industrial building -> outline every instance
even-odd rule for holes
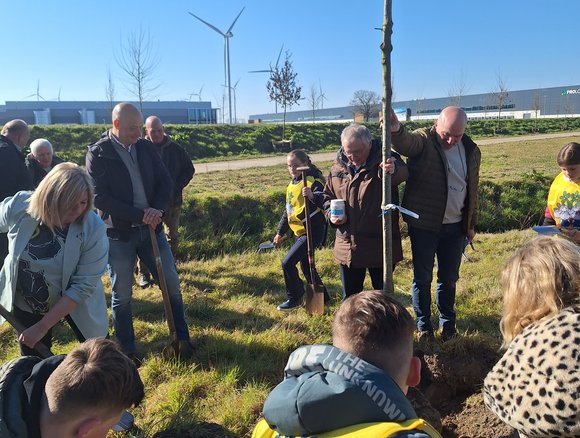
[[[568,86],[511,91],[503,93],[491,93],[435,98],[427,98],[393,102],[392,107],[396,109],[400,118],[406,118],[411,120],[428,119],[435,119],[443,108],[450,105],[462,106],[470,119],[495,119],[499,116],[508,119],[550,118],[557,117],[580,117],[580,85]],[[286,112],[286,122],[292,123],[319,122],[346,122],[361,121],[360,114],[356,115],[352,106],[329,108],[312,110],[290,111]],[[271,114],[255,114],[249,117],[251,123],[282,123],[283,113]]]
[[[36,101],[6,101],[4,105],[0,105],[0,126],[13,119],[21,119],[30,124],[39,125],[62,124],[111,124],[112,103],[105,101],[49,101],[40,100]],[[199,101],[148,101],[143,103],[143,118],[153,115],[158,116],[164,123],[181,124],[217,124],[217,109],[211,107],[211,102]],[[132,102],[135,106],[139,107],[138,102]]]

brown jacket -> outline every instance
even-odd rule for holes
[[[347,220],[345,224],[336,227],[336,236],[334,248],[334,258],[338,263],[356,268],[369,267],[375,268],[382,266],[382,221],[381,214],[382,192],[382,171],[379,167],[382,157],[380,143],[374,141],[366,163],[356,175],[352,176],[347,166],[348,161],[341,148],[327,178],[324,193],[324,206],[326,217],[330,215],[330,200],[335,199],[345,199],[345,209]],[[396,171],[392,178],[392,203],[398,204],[398,198],[397,185],[404,181],[408,174],[407,167],[395,152],[393,156],[396,160]],[[392,217],[393,241],[392,245],[393,253],[393,265],[403,259],[398,219],[398,211],[393,211]]]
[[[395,150],[404,156],[410,157],[407,161],[409,172],[409,177],[406,183],[402,206],[420,215],[418,220],[405,215],[405,221],[411,226],[430,231],[437,232],[441,229],[446,206],[448,185],[447,180],[447,160],[434,128],[422,128],[410,133],[402,125],[399,133],[392,133],[392,142]],[[466,152],[467,176],[467,189],[466,204],[463,210],[462,228],[464,232],[475,227],[477,223],[478,213],[478,190],[481,153],[478,147],[465,133],[461,139]]]

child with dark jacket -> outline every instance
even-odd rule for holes
[[[309,205],[313,247],[318,247],[324,243],[327,229],[325,217],[321,209],[323,201],[324,178],[321,171],[314,165],[306,152],[301,149],[290,151],[287,157],[288,170],[292,179],[287,187],[285,209],[280,220],[276,234],[273,240],[276,247],[281,244],[287,232],[291,230],[296,237],[295,242],[283,260],[282,265],[287,295],[287,299],[276,308],[281,311],[289,311],[299,307],[305,292],[303,281],[299,277],[296,265],[300,262],[301,270],[308,283],[312,283],[309,267],[305,218],[307,201]],[[301,167],[310,168],[306,171],[307,187],[303,186]],[[315,273],[314,283],[319,285],[323,284],[319,276]],[[326,298],[328,299],[326,288],[324,288]]]

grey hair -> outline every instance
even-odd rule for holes
[[[46,147],[51,151],[49,152],[53,153],[53,148],[51,142],[46,139],[42,138],[40,138],[35,140],[30,144],[30,148],[33,155],[36,155],[37,151],[42,147]]]
[[[372,139],[372,134],[369,129],[365,126],[356,124],[351,124],[343,129],[341,136],[341,143],[344,144],[345,142],[349,143],[359,141],[367,145],[371,143]]]

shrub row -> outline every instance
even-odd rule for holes
[[[181,233],[183,237],[179,250],[182,258],[211,258],[223,254],[255,251],[260,242],[272,239],[284,204],[284,191],[275,191],[258,198],[246,197],[239,195],[227,197],[216,197],[201,195],[193,195],[184,202]],[[547,194],[551,179],[539,173],[533,172],[524,176],[524,180],[502,182],[484,181],[480,184],[479,205],[480,216],[477,232],[501,232],[512,229],[526,229],[541,222],[545,208]],[[332,245],[334,240],[334,232],[329,228],[327,245]]]
[[[189,153],[193,160],[209,159],[269,153],[273,152],[272,141],[281,139],[282,125],[167,125],[167,130]],[[42,126],[32,126],[31,139],[42,137],[49,139],[53,144],[58,155],[67,160],[83,164],[87,145],[93,143],[108,129],[108,125],[54,125]],[[293,145],[307,150],[336,149],[340,142],[340,133],[346,124],[336,123],[308,124],[287,124],[287,138],[293,140]],[[521,119],[501,120],[501,135],[521,135],[539,132],[543,133],[580,130],[580,118],[561,118],[557,119]],[[467,133],[475,138],[493,136],[497,129],[497,120],[485,120],[483,121],[472,121],[468,124]],[[420,122],[409,122],[405,125],[410,129],[431,125],[430,120]],[[371,123],[367,125],[376,137],[380,137],[380,131],[377,123]]]

